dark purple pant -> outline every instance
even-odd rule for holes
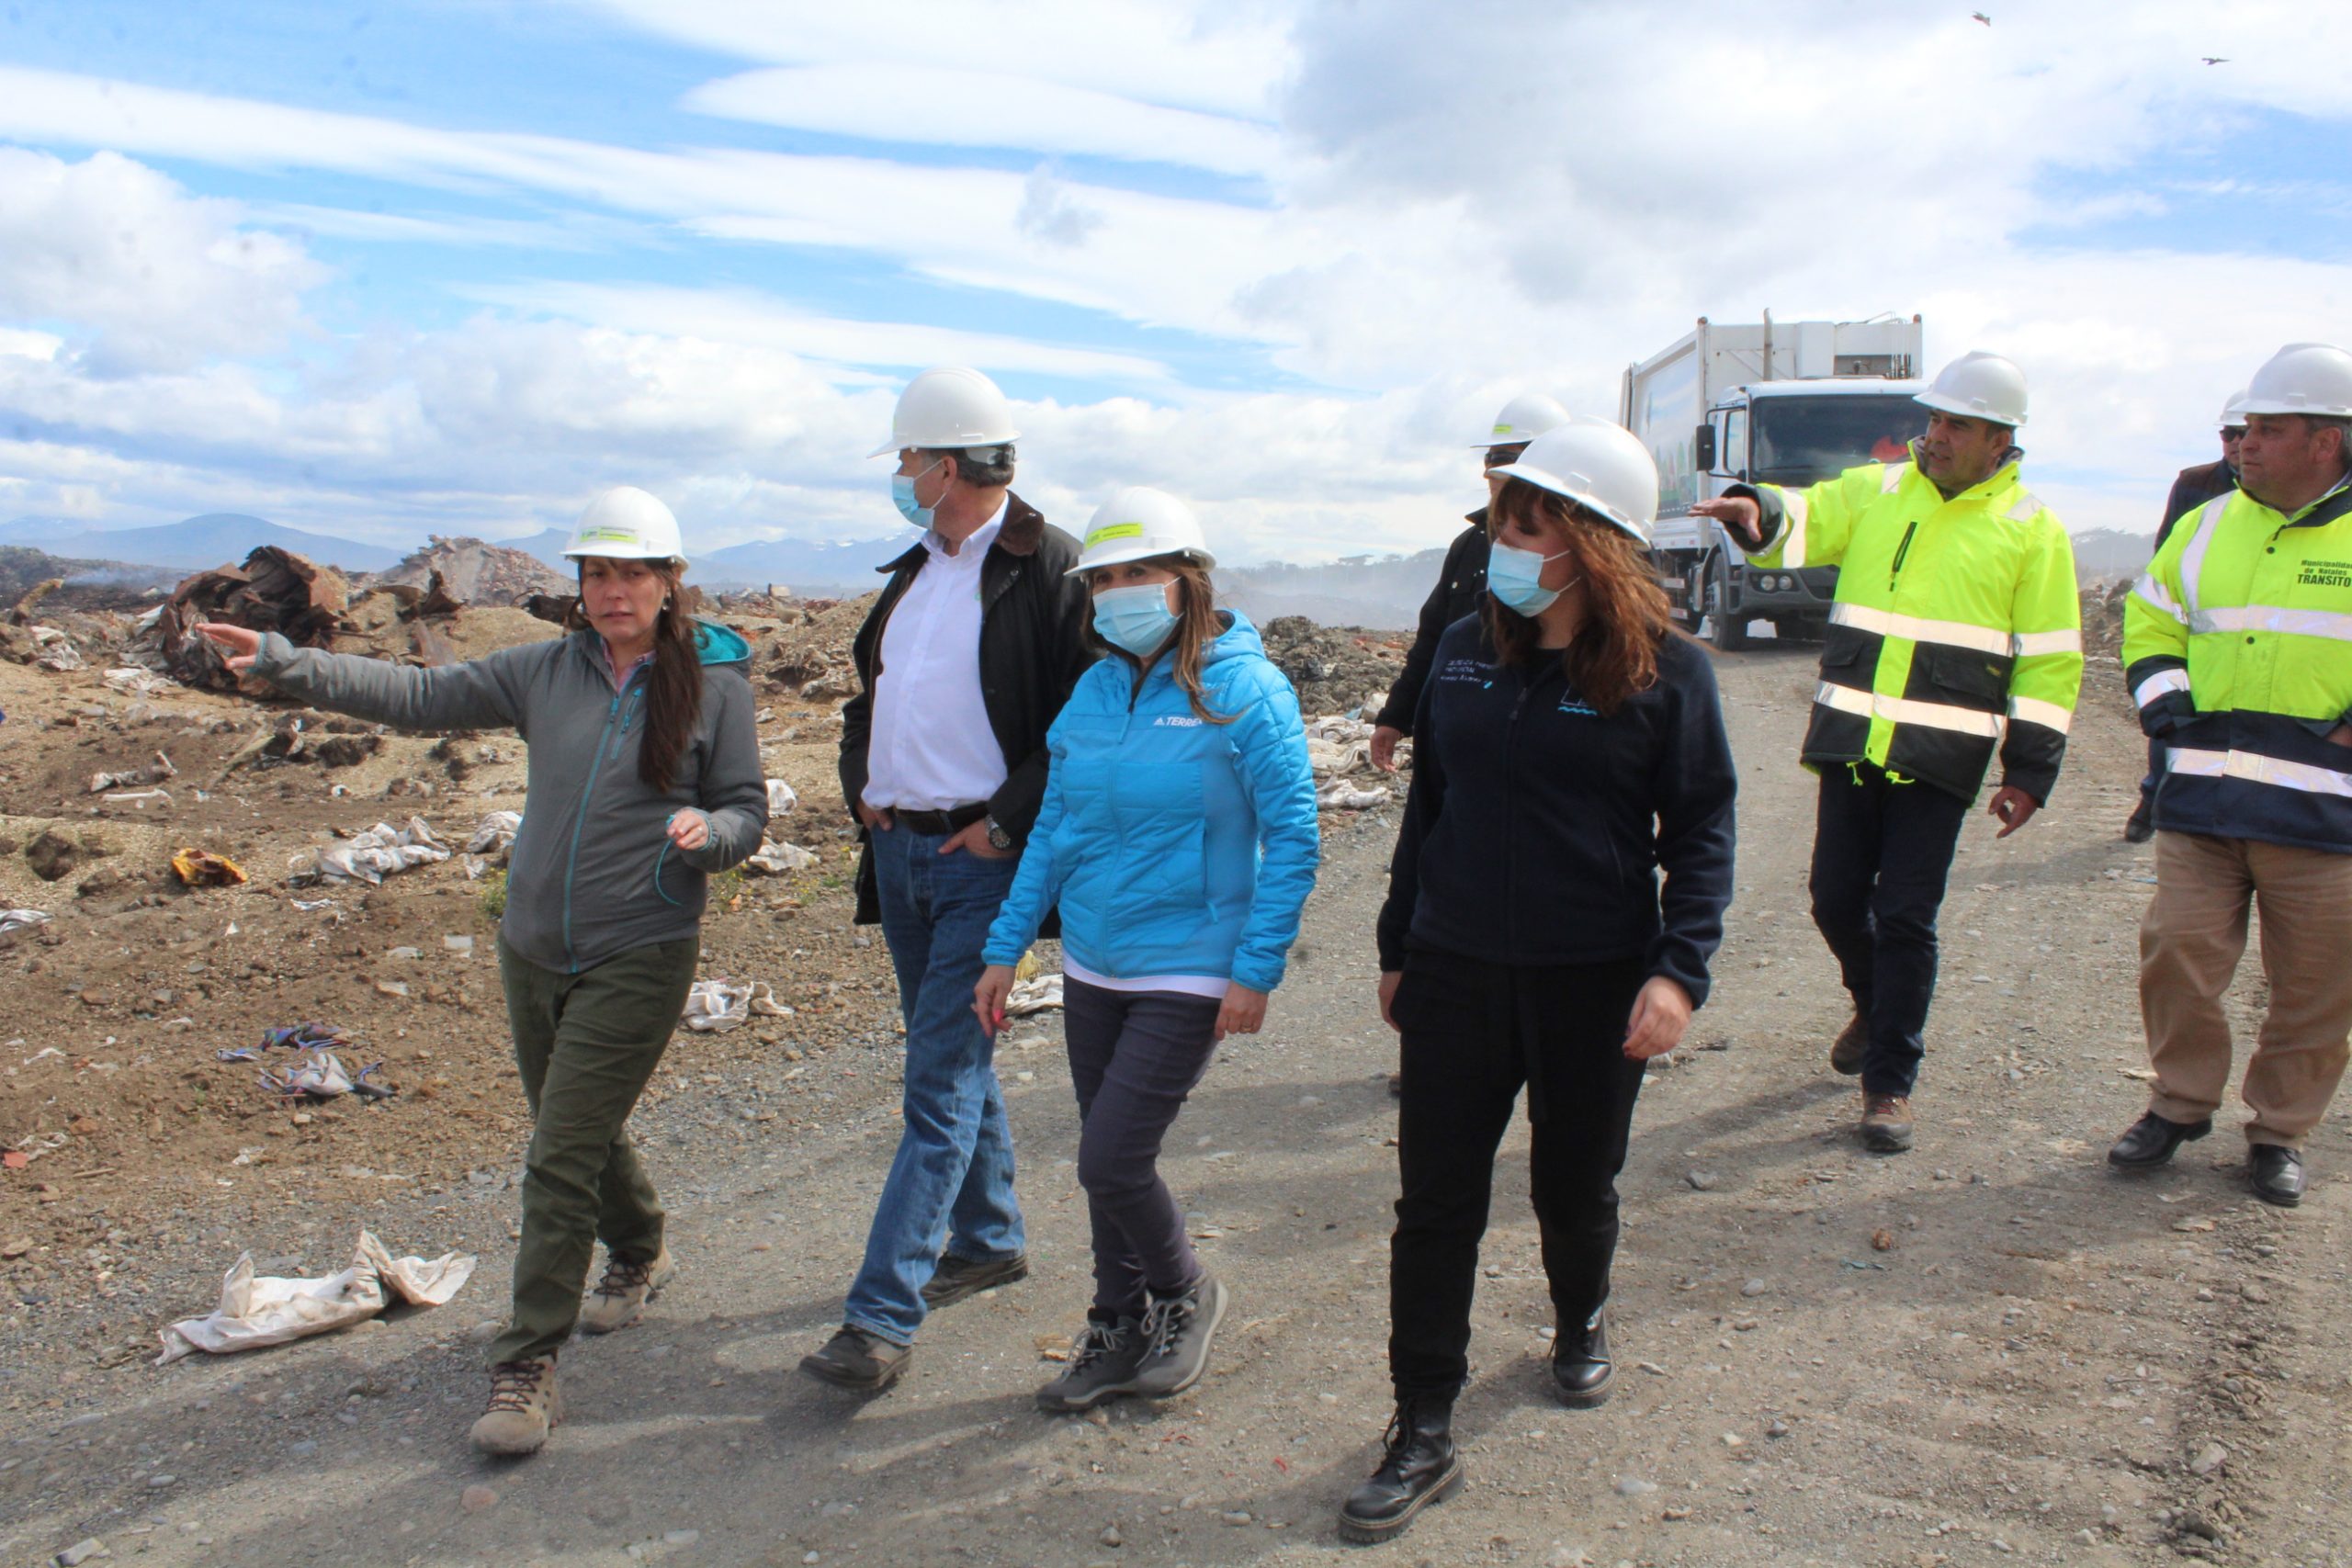
[[[1078,1165],[1091,1215],[1096,1283],[1093,1316],[1106,1320],[1143,1314],[1148,1295],[1178,1295],[1198,1282],[1202,1271],[1188,1239],[1182,1213],[1156,1168],[1165,1134],[1215,1055],[1214,1030],[1219,1001],[1177,993],[1113,991],[1072,979],[1065,984],[1065,1027],[1069,1056],[1082,1122]]]

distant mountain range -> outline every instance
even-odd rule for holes
[[[107,530],[57,517],[22,517],[0,525],[0,546],[26,547],[79,561],[105,561],[189,571],[242,560],[258,545],[277,545],[349,572],[389,570],[403,558],[395,550],[286,527],[245,514],[214,513],[164,525]],[[1311,566],[1283,564],[1222,569],[1216,573],[1220,593],[1260,623],[1282,615],[1302,615],[1323,624],[1398,629],[1410,628],[1443,560],[1441,548],[1407,556],[1363,557]],[[851,543],[818,543],[789,539],[748,542],[701,552],[693,562],[693,581],[712,588],[785,585],[805,597],[851,596],[876,587],[876,570],[907,547],[906,536]],[[2153,536],[2100,528],[2074,536],[2078,575],[2085,583],[2135,575],[2145,568]],[[554,527],[523,538],[497,541],[571,574],[560,553],[567,534]]]
[[[62,557],[100,559],[192,571],[243,560],[255,547],[273,544],[346,571],[385,570],[401,561],[401,551],[292,529],[245,514],[216,513],[192,517],[177,524],[109,530],[55,517],[23,517],[0,525],[0,545],[27,547]]]

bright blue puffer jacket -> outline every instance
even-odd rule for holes
[[[1228,627],[1204,652],[1202,682],[1206,707],[1232,722],[1211,725],[1194,715],[1166,659],[1155,663],[1137,693],[1128,660],[1104,657],[1083,675],[1049,731],[1050,767],[1043,808],[984,951],[989,964],[1015,964],[1057,901],[1066,952],[1082,966],[1113,979],[1176,975],[1224,976],[1261,993],[1278,986],[1320,857],[1315,790],[1297,699],[1247,618],[1227,610]]]

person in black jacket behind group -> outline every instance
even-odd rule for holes
[[[1618,1230],[1616,1186],[1645,1062],[1676,1045],[1705,993],[1732,887],[1736,778],[1711,665],[1699,647],[1671,630],[1668,605],[1645,555],[1658,493],[1655,462],[1628,433],[1603,422],[1576,422],[1539,436],[1512,466],[1493,511],[1488,609],[1445,632],[1417,715],[1415,773],[1378,930],[1381,1010],[1403,1040],[1397,1222],[1392,1243],[1390,1367],[1397,1403],[1379,1466],[1341,1507],[1340,1531],[1352,1540],[1387,1540],[1462,1483],[1451,1408],[1464,1381],[1478,1246],[1487,1223],[1495,1154],[1524,1082],[1532,1130],[1530,1180],[1557,1325],[1552,1371],[1558,1397],[1570,1405],[1600,1404],[1613,1373],[1602,1314]]]
[[[1467,525],[1449,545],[1439,576],[1419,615],[1415,638],[1374,721],[1369,757],[1382,772],[1394,772],[1396,745],[1413,733],[1414,720],[1440,637],[1454,621],[1477,613],[1484,600],[1490,543],[1487,531],[1488,506],[1466,514]],[[1485,446],[1483,464],[1487,484],[1489,507],[1503,483],[1501,471],[1521,455],[1534,437],[1569,420],[1567,409],[1548,395],[1524,392],[1509,401],[1498,415]]]

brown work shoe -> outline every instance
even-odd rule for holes
[[[631,1325],[639,1318],[648,1301],[653,1298],[676,1270],[665,1246],[651,1260],[609,1253],[605,1273],[585,1301],[578,1322],[581,1332],[592,1335],[606,1334]]]
[[[555,1354],[541,1359],[501,1363],[492,1368],[492,1389],[484,1412],[471,1428],[471,1441],[482,1452],[499,1455],[527,1455],[539,1450],[561,1417],[561,1402],[557,1382]]]
[[[1860,1126],[1865,1146],[1873,1152],[1887,1153],[1906,1151],[1911,1147],[1914,1132],[1913,1113],[1907,1097],[1864,1092],[1864,1111]]]
[[[1830,1052],[1830,1063],[1835,1072],[1847,1077],[1858,1076],[1863,1070],[1868,1046],[1868,1027],[1866,1020],[1858,1011],[1837,1036]]]

